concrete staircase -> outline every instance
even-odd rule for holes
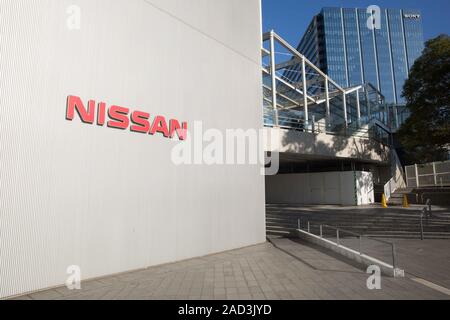
[[[395,192],[391,195],[391,197],[388,202],[388,205],[393,206],[402,206],[403,204],[404,196],[406,195],[408,199],[408,202],[412,204],[419,204],[418,201],[417,197],[415,193],[413,193],[414,188],[407,188],[405,189],[400,189]]]
[[[433,205],[446,206],[450,206],[450,188],[442,188],[436,187],[434,188],[410,188],[400,189],[393,193],[391,197],[388,202],[389,205],[394,206],[402,206],[404,196],[406,195],[410,204],[417,204],[424,205],[429,198]]]
[[[420,239],[420,212],[422,206],[406,209],[399,207],[391,207],[387,209],[383,209],[378,206],[373,206],[365,208],[344,208],[331,206],[327,207],[322,206],[318,207],[304,207],[300,206],[296,207],[288,205],[268,205],[266,208],[266,216],[267,234],[270,236],[293,236],[298,224],[299,218],[302,224],[302,228],[306,228],[308,220],[311,226],[311,231],[316,234],[319,234],[319,228],[320,224],[338,227],[360,234],[367,236],[383,238],[416,239]],[[450,210],[434,211],[434,217],[428,220],[424,219],[424,230],[425,238],[430,239],[450,239]],[[335,231],[324,229],[324,235],[335,236]]]

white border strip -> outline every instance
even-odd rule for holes
[[[419,283],[429,288],[433,289],[449,296],[450,296],[450,290],[444,287],[440,286],[436,284],[420,278],[411,278],[412,281]]]

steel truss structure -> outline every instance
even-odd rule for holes
[[[372,84],[364,84],[347,88],[342,87],[316,66],[274,31],[263,34],[262,53],[262,66],[265,126],[276,126],[312,132],[323,131],[334,134],[349,134],[362,133],[366,134],[370,131],[377,131],[381,138],[389,144],[389,136],[397,120],[396,116],[397,112],[392,113],[382,94]]]

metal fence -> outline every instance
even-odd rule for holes
[[[441,187],[450,186],[450,160],[445,162],[437,162],[419,165],[407,166],[405,169],[408,187]]]
[[[301,121],[300,128],[306,127],[310,130],[311,126],[315,125],[314,121],[326,120],[327,128],[333,132],[343,127],[363,127],[377,120],[390,129],[390,108],[385,102],[385,98],[377,88],[370,84],[363,84],[346,88],[342,87],[311,62],[286,41],[273,31],[263,34],[263,45],[261,50],[262,60],[262,76],[264,105],[275,111],[274,115],[271,120],[274,127],[282,126],[286,123],[285,119],[279,119],[277,111],[297,111],[297,116]]]
[[[356,137],[374,140],[388,146],[390,143],[389,133],[382,128],[378,126],[375,122],[368,125],[359,126],[356,122],[347,126],[341,125],[342,126],[336,125],[332,126],[327,123],[326,119],[321,119],[317,122],[314,114],[309,122],[305,122],[301,117],[301,112],[293,110],[274,110],[266,106],[264,108],[264,127],[278,127],[284,129],[294,130],[298,131],[318,134],[323,133],[330,135],[349,137]],[[275,125],[275,118],[277,119],[279,125]]]
[[[376,239],[369,237],[344,229],[332,226],[320,224],[313,224],[309,221],[305,223],[298,219],[298,229],[327,240],[333,242],[338,246],[343,246],[358,252],[362,255],[368,255],[392,265],[395,270],[398,266],[395,243],[379,239]]]

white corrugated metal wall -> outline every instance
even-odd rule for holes
[[[95,99],[190,122],[201,119],[205,128],[262,128],[260,56],[260,4],[258,0],[0,0],[0,298],[63,284],[67,277],[66,270],[69,265],[79,265],[85,279],[213,253],[263,242],[265,238],[264,205],[264,179],[258,166],[174,166],[169,158],[174,142],[159,136],[149,136],[83,124],[77,119],[71,123],[65,119],[67,95],[77,95],[86,100]],[[81,9],[81,30],[67,29],[68,9],[73,4]]]

